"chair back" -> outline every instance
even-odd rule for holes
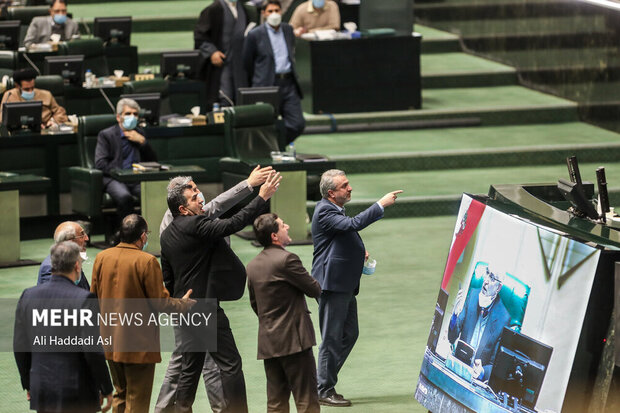
[[[226,122],[226,140],[229,147],[229,153],[243,161],[262,159],[270,159],[270,151],[279,151],[279,131],[275,123],[273,107],[269,104],[257,104],[251,105],[235,106],[232,111],[227,111],[225,116]]]
[[[48,90],[54,97],[59,105],[65,107],[64,89],[64,81],[61,75],[40,75],[35,80],[35,88],[41,89]]]
[[[102,115],[96,115],[80,116],[78,123],[78,147],[80,155],[81,166],[86,168],[93,169],[95,168],[95,150],[97,141],[97,137],[100,131],[117,123],[115,114],[104,114]]]
[[[84,71],[89,69],[97,76],[108,76],[110,73],[107,60],[105,53],[103,42],[100,38],[81,39],[77,39],[66,42],[66,48],[65,53],[68,55],[84,55]]]
[[[13,70],[17,69],[18,61],[18,52],[14,51],[0,51],[0,68]]]
[[[169,90],[169,83],[167,80],[160,78],[155,78],[150,80],[134,81],[126,82],[123,86],[123,94],[153,93],[160,93],[161,97],[160,104],[160,115],[166,115],[172,113],[170,105]]]
[[[499,294],[501,300],[511,317],[509,326],[517,331],[521,330],[522,324],[530,293],[530,287],[513,275],[505,273],[502,287]],[[488,263],[482,262],[477,262],[471,279],[468,291],[481,288],[484,280],[484,276],[488,267]]]

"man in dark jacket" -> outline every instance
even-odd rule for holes
[[[194,48],[200,51],[204,63],[201,69],[207,86],[207,110],[215,101],[225,105],[232,104],[228,100],[234,101],[237,88],[247,86],[247,78],[241,61],[245,34],[256,24],[252,21],[254,17],[240,0],[216,0],[202,11],[194,31]]]
[[[312,413],[320,411],[317,388],[316,365],[311,346],[316,345],[314,329],[304,295],[314,298],[319,298],[321,290],[319,283],[311,277],[296,254],[286,251],[286,247],[291,241],[288,232],[289,227],[276,214],[270,213],[259,216],[254,223],[254,230],[257,239],[265,248],[247,265],[248,287],[251,305],[259,320],[258,345],[258,359],[263,359],[267,382],[267,412],[288,412],[289,400],[292,391],[298,413]]]
[[[223,238],[241,230],[258,216],[277,189],[281,178],[278,173],[273,173],[262,186],[257,197],[231,218],[214,220],[204,214],[202,209],[204,201],[189,183],[168,186],[168,205],[174,219],[161,235],[161,260],[164,279],[174,276],[174,296],[177,297],[186,288],[192,289],[195,299],[206,298],[228,299],[241,297],[245,284],[245,268]],[[223,392],[226,398],[226,412],[242,413],[247,411],[247,401],[241,361],[228,320],[222,308],[218,304],[217,311],[217,351],[209,351],[220,370]],[[177,387],[176,400],[176,412],[191,412],[192,406],[205,357],[205,352],[182,351],[182,368]],[[219,283],[213,283],[213,279],[218,277],[225,274],[226,289],[220,289]],[[195,347],[191,341],[193,337],[183,337],[185,349]]]
[[[70,413],[88,413],[98,411],[101,405],[101,397],[105,397],[106,403],[102,408],[103,413],[110,409],[112,400],[112,385],[101,346],[93,344],[83,351],[81,345],[62,345],[63,352],[56,349],[60,345],[42,340],[33,326],[37,325],[33,314],[37,312],[46,314],[45,310],[74,311],[90,310],[96,300],[94,295],[76,285],[82,271],[79,245],[69,241],[65,241],[54,245],[51,249],[52,276],[50,282],[25,290],[22,294],[16,310],[13,347],[23,389],[28,391],[31,409],[39,412]],[[61,338],[92,337],[95,344],[99,334],[96,323],[89,327],[87,323],[73,327],[54,328],[51,333],[59,333]],[[65,318],[63,326],[70,326],[70,318]]]
[[[140,197],[140,183],[128,184],[120,182],[112,178],[111,172],[116,169],[131,169],[133,163],[138,163],[144,161],[156,161],[156,155],[144,136],[144,132],[137,127],[140,108],[135,100],[125,98],[119,100],[116,109],[117,124],[101,131],[98,136],[95,152],[95,167],[103,172],[103,183],[104,189],[112,198],[117,206],[118,216],[118,227],[124,217],[133,213],[133,196]]]

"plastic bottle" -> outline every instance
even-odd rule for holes
[[[93,87],[93,81],[94,75],[90,69],[87,69],[85,73],[85,84],[86,88],[90,88]]]
[[[295,147],[293,141],[286,146],[286,153],[291,162],[294,162],[296,159],[296,152]]]
[[[218,102],[214,102],[213,105],[213,112],[220,112],[221,108],[220,110],[220,104]]]

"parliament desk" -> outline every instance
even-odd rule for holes
[[[48,177],[51,182],[47,190],[47,215],[56,215],[60,213],[60,192],[68,188],[68,167],[80,164],[76,133],[54,134],[44,131],[41,133],[25,133],[7,136],[4,132],[0,138],[0,162],[3,170],[18,173],[34,173]],[[62,187],[67,182],[66,188]]]
[[[400,36],[365,38],[348,40],[309,41],[302,39],[296,39],[296,56],[297,70],[304,95],[302,106],[304,111],[310,113],[347,113],[417,109],[421,109],[420,56],[421,35],[415,33],[411,36]]]
[[[170,170],[135,172],[132,170],[116,170],[112,171],[111,176],[118,181],[125,183],[135,183],[139,182],[141,185],[141,214],[145,219],[151,232],[149,235],[149,242],[146,251],[155,255],[159,255],[161,250],[159,235],[159,227],[164,214],[168,208],[167,201],[167,186],[170,178],[181,175],[192,175],[198,173],[204,172],[203,168],[191,165],[185,166],[170,166]]]
[[[0,238],[0,268],[27,265],[34,265],[39,263],[31,260],[20,260],[20,233],[19,200],[19,191],[24,189],[45,190],[50,186],[51,182],[49,178],[33,175],[20,175],[8,173],[0,173],[0,212],[0,227],[2,230],[2,235]]]

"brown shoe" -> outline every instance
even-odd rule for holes
[[[352,405],[351,401],[344,398],[342,395],[333,394],[324,398],[319,398],[319,404],[321,405],[337,407],[347,407]]]

